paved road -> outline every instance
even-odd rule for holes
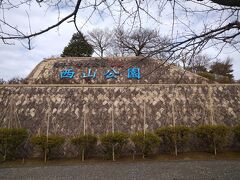
[[[155,161],[133,162],[118,162],[92,163],[86,163],[77,165],[59,166],[28,167],[6,168],[0,168],[0,179],[6,180],[9,179],[40,180],[44,179],[49,180],[66,180],[73,180],[77,179],[82,180],[109,180],[113,179],[120,180],[144,180],[142,179],[150,180],[161,179],[165,180],[172,179],[170,180],[187,179],[199,179],[208,180],[206,179],[215,180],[224,179],[228,180],[233,179],[240,179],[240,161],[225,161],[221,160],[221,161],[163,161]]]

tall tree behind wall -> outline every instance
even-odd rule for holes
[[[219,62],[220,61],[215,62],[211,65],[210,70],[209,72],[211,73],[225,77],[223,80],[225,82],[226,80],[226,83],[235,81],[233,79],[234,77],[232,73],[233,73],[233,69],[232,68],[233,64],[230,62],[233,61],[229,58],[228,57],[225,61]]]
[[[151,29],[147,29],[141,28],[133,30],[126,30],[119,28],[115,30],[115,35],[117,47],[120,47],[118,48],[123,50],[120,50],[126,53],[124,54],[130,55],[141,56],[145,56],[163,58],[166,51],[164,51],[165,47],[169,46],[170,44],[169,40],[165,37],[160,37],[159,32]]]
[[[101,30],[103,29],[93,29],[92,31],[88,32],[89,36],[89,38],[88,36],[89,41],[94,48],[95,53],[99,56],[102,57],[103,57],[105,52],[109,49],[112,43],[112,32],[107,29]]]
[[[73,34],[72,38],[69,43],[64,49],[62,54],[60,55],[63,57],[88,57],[92,56],[94,50],[93,49],[92,45],[87,42],[87,41],[81,32],[78,32]]]

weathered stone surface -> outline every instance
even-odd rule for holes
[[[93,57],[79,57],[75,58],[71,57],[67,57],[64,58],[47,59],[43,61],[38,65],[36,67],[28,77],[28,83],[33,84],[71,84],[76,83],[81,84],[85,83],[96,84],[158,84],[172,84],[176,83],[193,84],[206,84],[210,81],[207,79],[190,72],[186,71],[176,66],[160,60],[155,60],[150,58],[138,57],[126,57],[104,58],[104,59]],[[128,68],[132,67],[136,67],[140,68],[141,79],[128,79]],[[72,68],[75,73],[74,77],[71,79],[60,79],[59,73],[63,70],[69,69],[67,68]],[[115,79],[107,79],[103,76],[107,71],[112,69],[112,68],[121,74]],[[91,73],[96,72],[96,78],[94,79],[86,80],[81,77],[83,72],[87,73],[89,68],[91,68]]]
[[[151,131],[161,126],[179,124],[193,126],[201,124],[222,124],[233,125],[239,123],[240,119],[240,85],[189,85],[185,84],[173,85],[153,85],[140,85],[74,85],[40,85],[0,86],[0,107],[1,111],[0,118],[0,127],[23,127],[28,129],[33,133],[46,133],[49,126],[49,133],[70,136],[84,132],[99,134],[112,131],[116,131],[133,132],[143,130],[145,117],[145,125],[146,129]]]

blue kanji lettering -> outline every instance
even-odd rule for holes
[[[140,68],[128,68],[128,78],[131,79],[140,79],[141,77],[140,72]]]
[[[70,79],[74,77],[75,73],[73,70],[74,69],[67,69],[60,72],[60,78],[70,78]]]
[[[104,75],[106,79],[108,79],[112,78],[116,79],[118,75],[119,75],[121,74],[114,69],[110,69],[112,70],[108,70]]]
[[[82,78],[92,78],[92,79],[96,78],[96,76],[97,70],[95,70],[92,74],[92,72],[91,68],[88,68],[88,72],[87,73],[83,72],[82,73]]]

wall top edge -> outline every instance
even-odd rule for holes
[[[68,87],[91,87],[95,88],[100,87],[137,87],[153,87],[170,86],[212,86],[210,87],[219,86],[236,86],[240,87],[240,84],[2,84],[1,83],[0,88],[15,87],[63,87],[61,88]]]

